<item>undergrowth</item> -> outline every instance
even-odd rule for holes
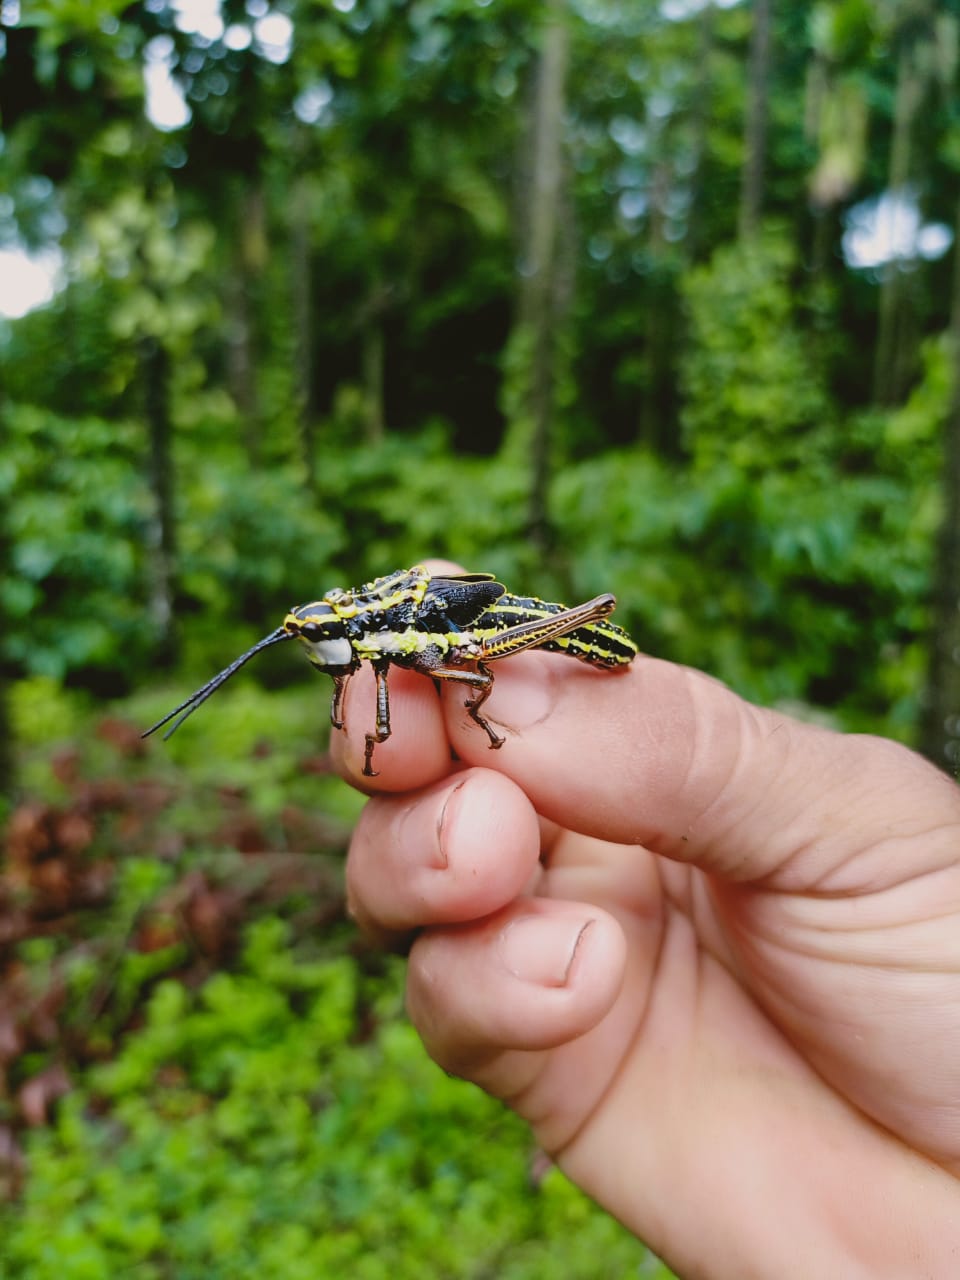
[[[339,870],[354,799],[330,775],[324,756],[323,701],[241,687],[223,696],[219,716],[199,717],[174,751],[143,747],[138,730],[154,709],[136,704],[97,721],[48,684],[26,682],[16,707],[29,787],[10,813],[0,887],[3,927],[0,937],[0,1163],[7,1197],[0,1207],[0,1274],[7,1280],[203,1280],[446,1277],[669,1277],[669,1272],[535,1151],[525,1126],[475,1088],[449,1078],[430,1062],[402,1012],[402,964],[364,949],[345,919]]]

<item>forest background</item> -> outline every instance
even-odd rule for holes
[[[358,802],[328,773],[327,687],[285,652],[266,654],[166,747],[142,745],[138,731],[277,624],[289,605],[440,554],[500,576],[512,590],[572,601],[613,590],[620,620],[647,651],[708,670],[748,696],[846,729],[888,733],[951,769],[960,757],[960,276],[954,244],[960,221],[960,5],[929,0],[824,0],[820,3],[573,0],[4,0],[0,7],[0,245],[57,263],[57,289],[48,304],[0,324],[0,813],[7,835],[0,882],[0,1174],[0,1269],[5,1277],[597,1276],[668,1273],[568,1185],[494,1105],[431,1067],[402,1018],[400,966],[367,952],[345,924],[338,868]]]

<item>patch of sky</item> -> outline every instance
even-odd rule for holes
[[[609,134],[613,140],[626,155],[640,155],[645,148],[647,140],[647,132],[643,125],[634,118],[623,115],[616,115],[611,121],[609,127]]]
[[[923,222],[915,192],[909,189],[896,192],[889,191],[853,206],[844,217],[845,230],[842,241],[844,259],[849,267],[874,271],[893,262],[906,263],[937,260],[947,252],[953,241],[953,232],[947,225],[936,222]]]
[[[294,101],[293,108],[296,115],[303,123],[312,125],[321,121],[334,96],[332,87],[327,80],[323,79],[317,81],[303,89]]]

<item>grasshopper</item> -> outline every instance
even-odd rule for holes
[[[279,641],[299,639],[311,664],[335,680],[330,722],[335,729],[343,729],[342,708],[346,683],[365,661],[372,665],[376,679],[376,715],[374,732],[366,734],[363,774],[372,778],[375,746],[391,735],[388,676],[391,666],[405,667],[439,680],[463,684],[474,692],[464,705],[472,720],[486,732],[492,750],[504,742],[480,712],[495,683],[488,664],[531,647],[564,653],[591,665],[611,669],[629,665],[638,649],[625,630],[606,620],[615,607],[615,597],[607,592],[575,607],[510,594],[490,573],[432,575],[420,565],[383,576],[356,589],[333,588],[317,601],[292,608],[280,625],[145,732],[144,738],[173,721],[164,738],[168,737],[205,701],[255,655]]]

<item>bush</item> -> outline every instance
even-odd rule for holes
[[[532,1185],[529,1140],[523,1125],[475,1088],[450,1079],[426,1059],[413,1030],[400,1019],[400,965],[369,975],[353,958],[294,953],[286,925],[269,916],[250,928],[238,972],[220,973],[194,994],[170,980],[155,989],[143,1028],[129,1036],[115,1061],[90,1071],[83,1085],[62,1106],[54,1129],[33,1135],[29,1148],[30,1174],[23,1203],[4,1213],[0,1251],[6,1280],[102,1280],[122,1274],[146,1279],[319,1280],[346,1275],[397,1280],[424,1276],[532,1280],[547,1274],[594,1278],[601,1256],[604,1276],[636,1275],[647,1255],[639,1244],[551,1169],[537,1188]],[[648,1258],[643,1274],[669,1277]]]

